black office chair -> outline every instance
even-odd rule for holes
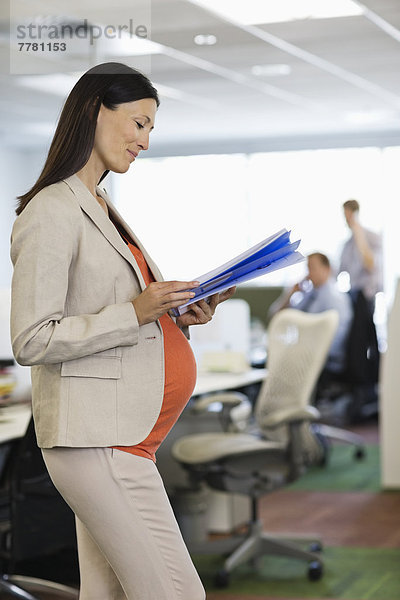
[[[58,583],[16,574],[16,570],[22,561],[47,557],[64,549],[76,549],[76,539],[74,517],[72,512],[53,485],[47,472],[40,450],[37,445],[32,418],[24,437],[3,446],[3,466],[0,476],[0,559],[1,563],[0,586],[0,598],[8,599],[17,598],[28,600],[63,599],[78,599],[78,590]]]
[[[379,412],[379,403],[378,386],[380,362],[380,354],[375,326],[370,308],[362,291],[358,291],[354,294],[350,294],[353,306],[353,318],[348,337],[344,370],[338,373],[323,371],[316,386],[314,404],[322,414],[322,423],[315,424],[313,429],[321,435],[322,440],[334,440],[355,446],[354,457],[362,460],[366,454],[365,444],[362,437],[336,425],[349,425],[357,423]]]
[[[362,291],[358,291],[355,295],[350,294],[353,306],[353,318],[347,342],[345,366],[342,372],[338,373],[323,372],[317,385],[316,400],[317,404],[320,399],[324,397],[334,401],[346,393],[351,400],[347,408],[346,419],[348,423],[354,423],[374,414],[378,413],[378,386],[380,363],[380,354],[375,326],[370,308]]]

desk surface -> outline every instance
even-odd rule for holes
[[[2,444],[17,438],[22,437],[25,433],[31,417],[31,407],[30,403],[22,403],[13,405],[5,406],[0,408],[0,444]]]
[[[199,372],[193,396],[226,390],[236,389],[262,381],[265,378],[267,371],[266,369],[251,368],[246,371],[237,373],[227,372]]]
[[[236,389],[261,381],[266,376],[266,369],[251,369],[241,373],[210,372],[204,373],[199,373],[194,391],[192,396],[226,390]],[[21,403],[18,404],[0,407],[0,444],[4,443],[23,436],[27,428],[31,415],[31,407],[30,403]]]

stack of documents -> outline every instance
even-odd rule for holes
[[[297,250],[301,240],[290,242],[290,231],[282,229],[216,269],[194,279],[200,282],[200,286],[190,291],[195,292],[195,296],[184,304],[173,310],[173,315],[178,316],[186,312],[191,304],[244,282],[304,260],[304,256]]]

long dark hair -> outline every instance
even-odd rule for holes
[[[124,64],[111,62],[97,65],[86,72],[77,82],[66,99],[43,169],[37,181],[28,192],[18,197],[19,202],[16,211],[18,216],[34,196],[45,187],[57,182],[74,174],[82,168],[88,161],[93,147],[98,113],[102,103],[107,109],[115,110],[118,104],[149,98],[153,98],[159,107],[159,99],[157,91],[146,76],[142,73]],[[104,171],[100,181],[107,175],[108,171]]]

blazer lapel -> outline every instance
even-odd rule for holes
[[[142,289],[145,289],[146,285],[139,267],[133,255],[121,237],[115,226],[107,216],[105,212],[77,175],[72,175],[64,180],[76,196],[81,207],[106,238],[112,245],[130,264],[133,268],[138,278]],[[105,200],[110,211],[115,219],[124,227],[143,253],[156,280],[162,280],[161,274],[139,241],[129,227],[118,213],[113,205],[106,192],[100,188],[96,188],[96,192]]]

